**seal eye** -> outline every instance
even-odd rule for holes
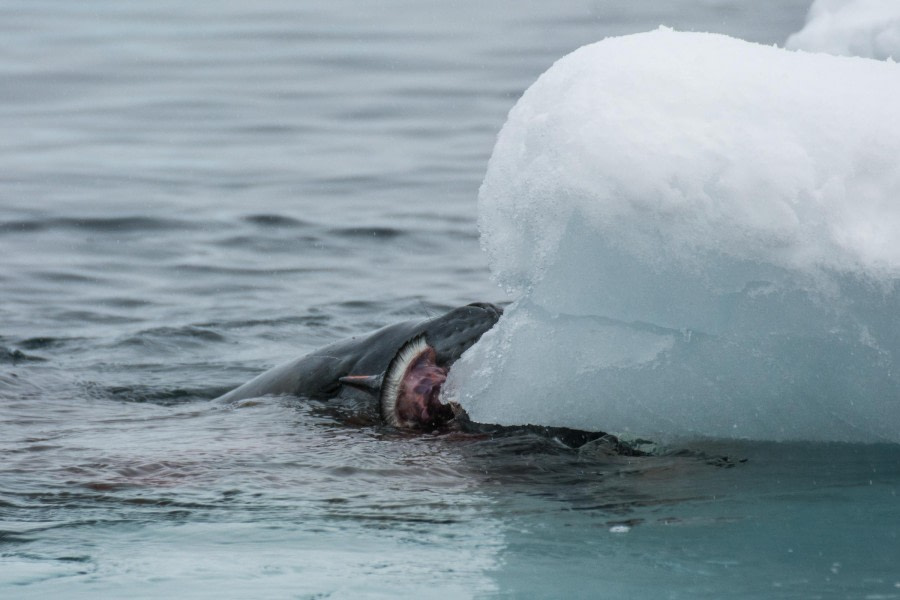
[[[426,343],[424,335],[420,335],[403,345],[392,360],[385,374],[381,390],[381,410],[383,418],[390,424],[396,427],[411,428],[440,425],[454,416],[449,406],[441,404],[439,400],[440,389],[447,376],[447,370],[436,365],[436,351]]]

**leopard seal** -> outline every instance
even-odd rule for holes
[[[461,409],[439,402],[440,387],[453,363],[499,320],[503,310],[494,304],[479,302],[456,308],[442,315],[431,318],[405,321],[384,327],[368,335],[338,341],[297,359],[275,367],[216,399],[221,402],[230,403],[268,395],[290,395],[320,400],[326,400],[350,396],[376,399],[386,423],[400,428],[419,429],[440,427],[460,414]]]
[[[575,449],[589,443],[599,443],[613,455],[644,456],[643,452],[604,432],[535,425],[504,426],[473,422],[461,407],[453,402],[442,403],[440,396],[441,388],[453,363],[499,321],[504,309],[492,304],[479,302],[456,308],[438,317],[402,322],[387,326],[370,334],[333,343],[307,355],[273,368],[215,400],[227,403],[235,403],[269,395],[290,395],[318,400],[343,399],[377,404],[377,411],[386,424],[400,429],[418,431],[454,430],[478,436],[499,437],[533,434],[554,440]]]

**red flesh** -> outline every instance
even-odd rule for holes
[[[447,377],[447,370],[436,365],[436,352],[429,347],[413,360],[408,367],[401,383],[397,403],[397,415],[402,422],[413,423],[421,425],[438,424],[452,417],[452,412],[447,405],[442,405],[439,399],[441,386]]]

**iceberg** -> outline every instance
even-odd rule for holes
[[[900,3],[896,0],[815,0],[811,6],[804,27],[789,37],[786,43],[787,48],[849,56],[859,56],[880,59],[900,59]]]
[[[789,51],[712,34],[660,30],[608,39],[581,48],[559,60],[530,87],[512,109],[498,137],[478,199],[479,229],[494,279],[515,298],[499,323],[456,363],[445,386],[445,396],[461,403],[474,420],[508,425],[528,423],[607,431],[669,442],[690,438],[900,442],[900,192],[900,66],[890,62]]]

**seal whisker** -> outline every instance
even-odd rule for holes
[[[420,297],[419,302],[419,304],[422,309],[422,310],[427,318],[431,318],[434,316],[432,312],[428,308],[424,301]]]

